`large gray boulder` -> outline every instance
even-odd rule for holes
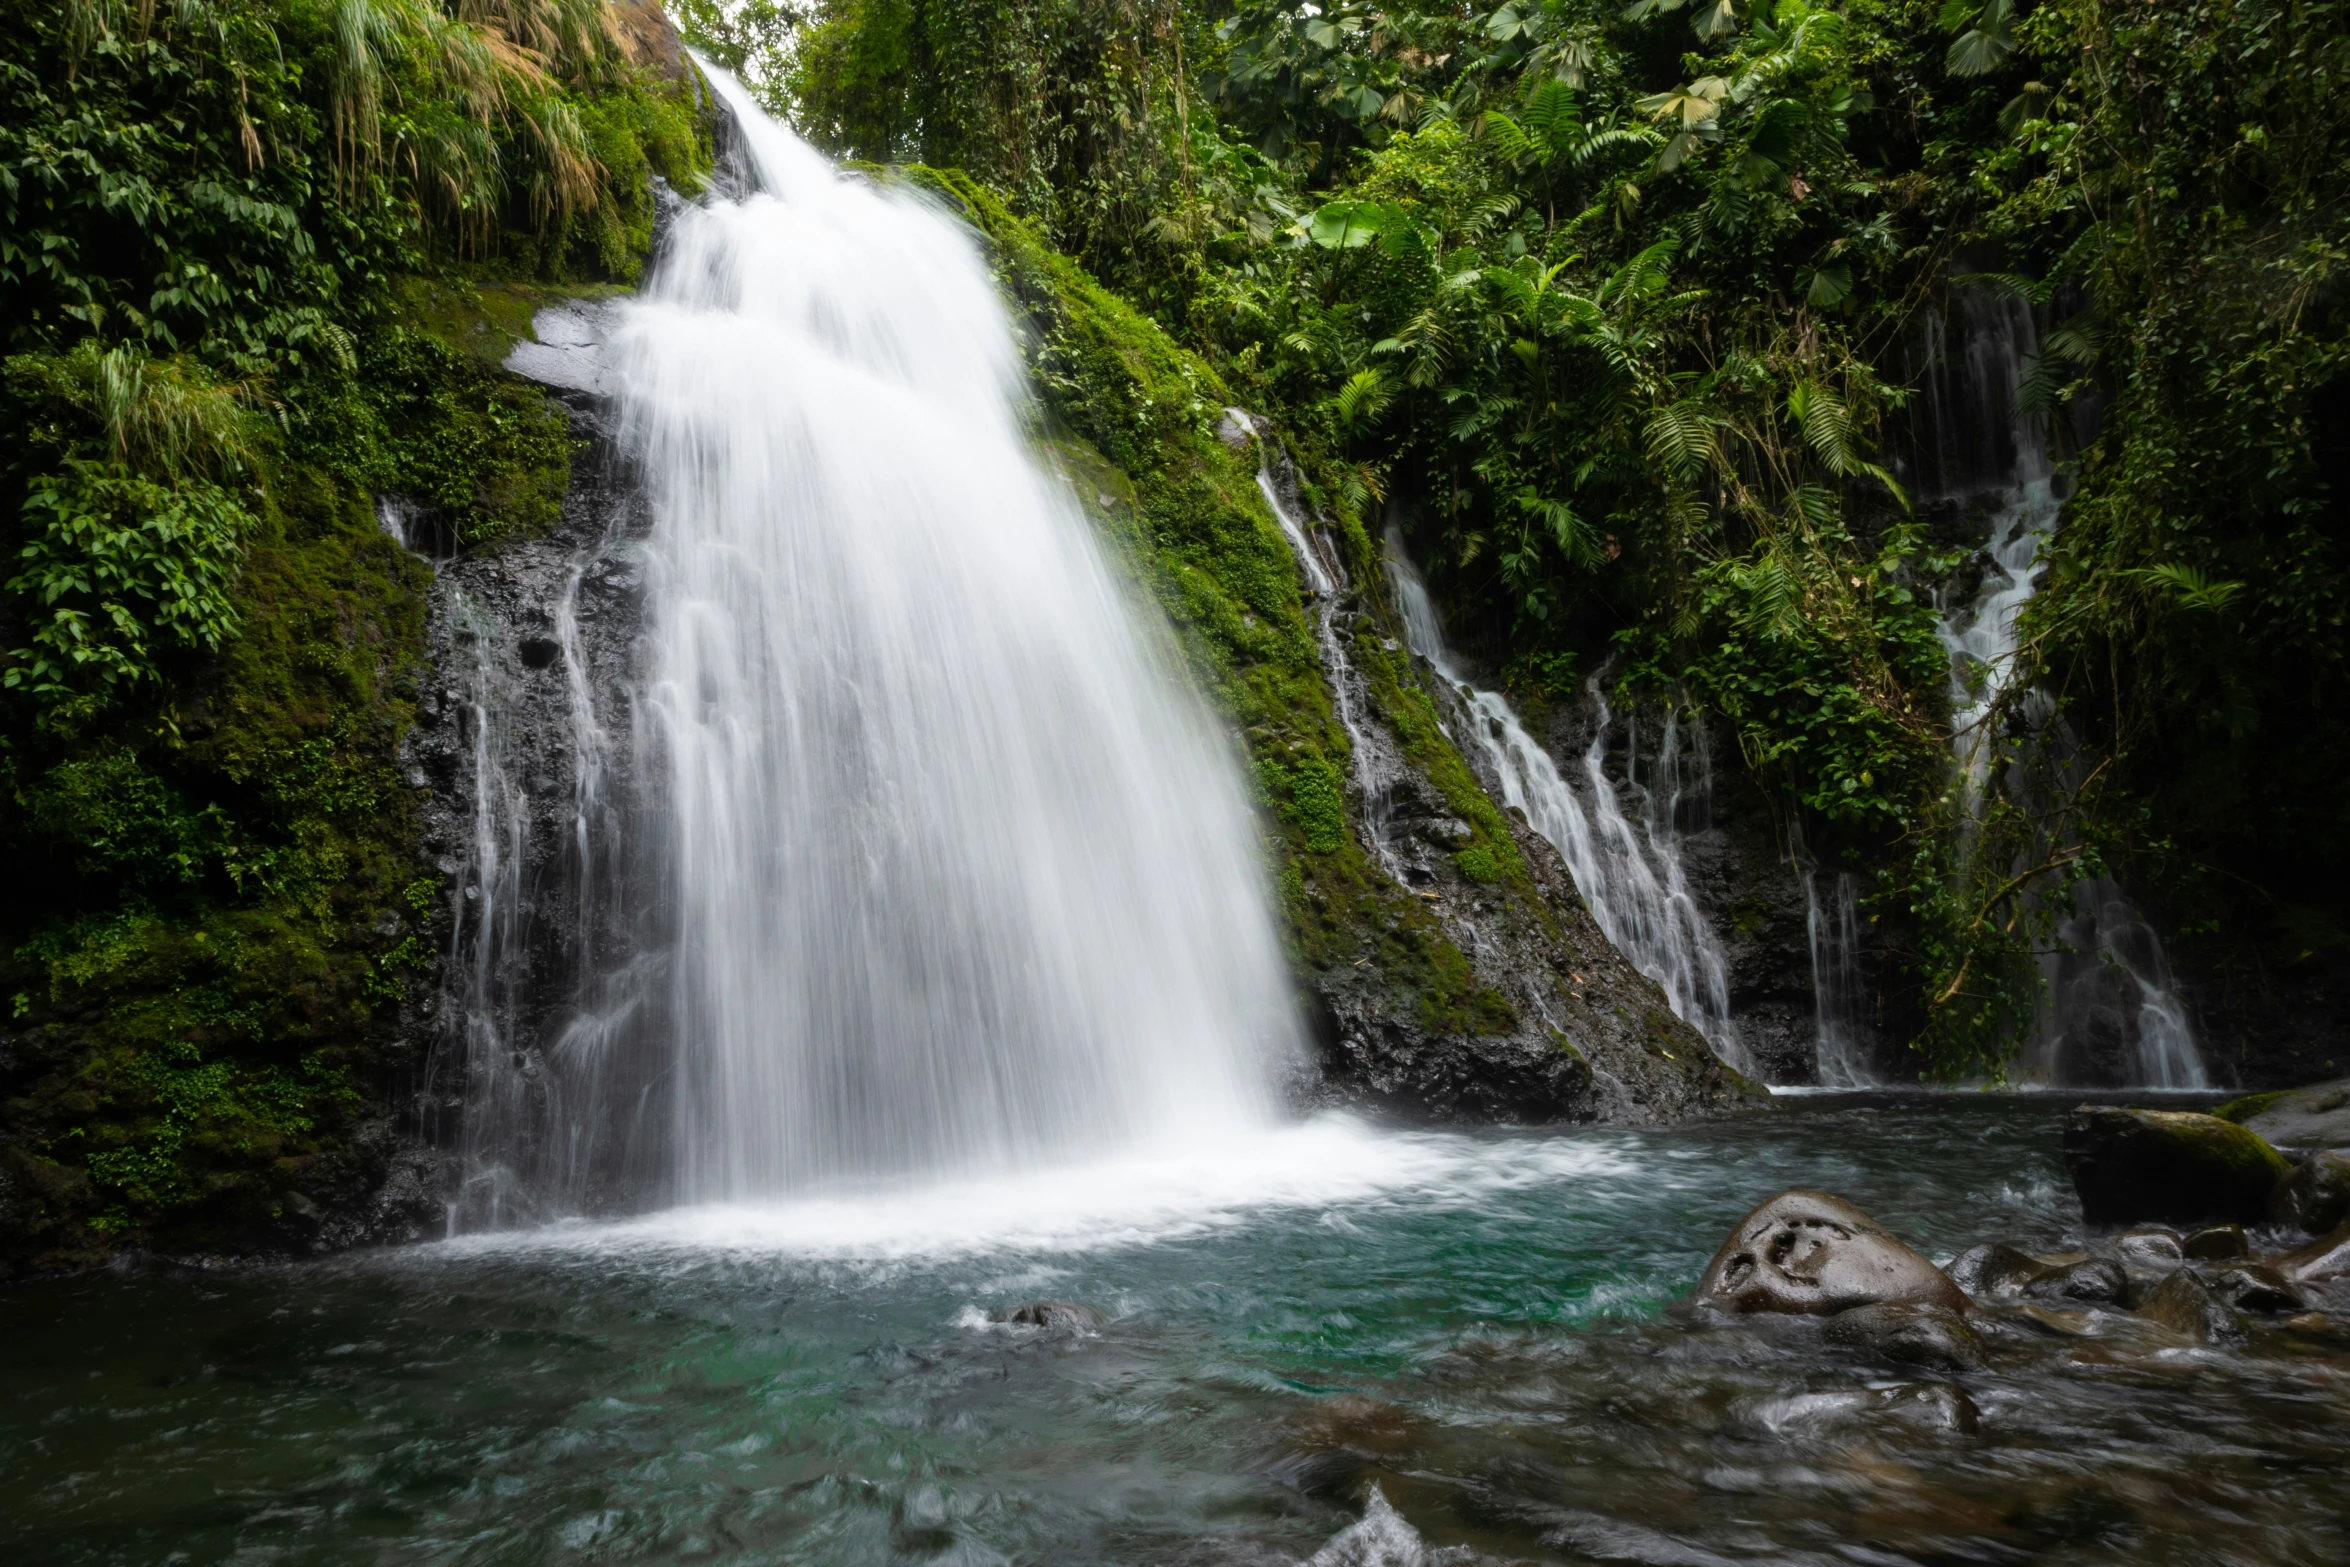
[[[2350,1149],[2350,1076],[2286,1091],[2251,1095],[2219,1108],[2221,1117],[2242,1125],[2276,1146],[2297,1149]]]
[[[1698,1303],[1729,1311],[1831,1314],[1862,1306],[1895,1303],[1937,1306],[1962,1314],[1969,1308],[1966,1296],[1940,1270],[1851,1203],[1826,1193],[1796,1190],[1775,1195],[1741,1219],[1709,1265],[1696,1291]]]
[[[2063,1132],[2063,1153],[2090,1224],[2119,1226],[2146,1222],[2189,1223],[2200,1221],[2259,1223],[2267,1217],[2270,1194],[2290,1171],[2290,1163],[2255,1132],[2207,1114],[2082,1105],[2071,1114]]]

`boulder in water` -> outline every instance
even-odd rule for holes
[[[2140,1227],[2125,1232],[2116,1241],[2116,1253],[2126,1267],[2168,1270],[2183,1264],[2184,1255],[2181,1237],[2174,1231],[2157,1227]]]
[[[2024,1291],[2030,1298],[2066,1305],[2119,1306],[2130,1294],[2130,1281],[2121,1263],[2102,1257],[2089,1257],[2045,1267],[2025,1282]]]
[[[1947,1271],[1948,1277],[1970,1296],[1994,1300],[2015,1298],[2047,1266],[2040,1259],[2003,1243],[1992,1242],[1979,1245],[1964,1253],[1952,1263]]]
[[[1979,1344],[1961,1314],[1942,1305],[1911,1303],[1887,1303],[1850,1308],[1830,1318],[1824,1333],[1829,1342],[1897,1363],[1951,1371],[1965,1370],[1980,1361]]]
[[[2290,1169],[2284,1157],[2256,1134],[2212,1115],[2084,1105],[2074,1110],[2063,1132],[2063,1153],[2090,1224],[2124,1225],[2147,1221],[2188,1222],[2211,1220],[2257,1222],[2266,1216],[2269,1194]]]
[[[2324,1282],[2350,1277],[2350,1219],[2346,1221],[2326,1236],[2305,1246],[2281,1254],[2271,1259],[2271,1264],[2287,1279],[2300,1283]]]
[[[1028,1303],[996,1315],[995,1321],[1062,1331],[1089,1333],[1098,1332],[1106,1322],[1104,1316],[1093,1308],[1077,1303],[1054,1301]]]
[[[2183,1269],[2170,1275],[2138,1310],[2138,1314],[2197,1342],[2238,1342],[2245,1337],[2244,1327],[2235,1312],[2216,1296],[2206,1283],[2192,1271]]]
[[[2350,1149],[2350,1076],[2286,1091],[2251,1095],[2222,1106],[2216,1114],[2230,1121],[2242,1125],[2276,1146],[2300,1149]]]
[[[2190,1235],[2182,1242],[2182,1255],[2190,1261],[2224,1261],[2252,1256],[2252,1250],[2248,1237],[2240,1225],[2228,1224],[2205,1228]]]
[[[1825,1193],[1795,1190],[1773,1196],[1741,1219],[1709,1265],[1696,1291],[1698,1303],[1730,1311],[1832,1314],[1858,1306],[1892,1303],[1932,1304],[1959,1313],[1968,1309],[1967,1297],[1941,1271],[1851,1203]]]
[[[2350,1156],[2324,1149],[2309,1156],[2278,1184],[2270,1198],[2271,1221],[2315,1235],[2325,1234],[2350,1217]]]
[[[2302,1291],[2272,1266],[2253,1262],[2238,1262],[2214,1269],[2207,1276],[2207,1282],[2214,1295],[2236,1310],[2269,1314],[2301,1311],[2309,1304]]]

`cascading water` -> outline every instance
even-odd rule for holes
[[[1409,644],[1458,694],[1469,717],[1467,741],[1480,753],[1506,804],[1524,812],[1530,824],[1558,849],[1600,930],[1639,970],[1662,986],[1673,1011],[1700,1032],[1723,1060],[1743,1070],[1750,1065],[1729,1010],[1727,964],[1718,940],[1686,887],[1673,820],[1678,804],[1678,725],[1663,748],[1658,787],[1649,788],[1644,831],[1626,818],[1605,767],[1613,715],[1596,676],[1585,687],[1597,724],[1581,763],[1589,804],[1571,787],[1550,755],[1528,733],[1504,697],[1472,683],[1449,650],[1432,598],[1392,531],[1387,538],[1388,568]]]
[[[1348,578],[1307,524],[1290,460],[1243,409],[1227,408],[1226,413],[1233,426],[1259,443],[1258,487],[1300,565],[1318,647],[1336,715],[1350,742],[1352,782],[1360,803],[1364,837],[1374,856],[1397,881],[1410,882],[1411,874],[1393,842],[1394,789],[1407,772],[1391,741],[1377,726],[1364,722],[1364,695],[1338,623]]]
[[[1879,1076],[1871,1060],[1871,1040],[1866,1018],[1867,988],[1859,957],[1858,879],[1849,871],[1824,872],[1800,852],[1796,864],[1806,900],[1806,939],[1813,977],[1815,1032],[1815,1074],[1820,1087],[1855,1088],[1876,1084]]]
[[[644,297],[614,313],[607,351],[622,433],[647,503],[642,690],[631,711],[648,796],[616,830],[597,773],[614,744],[584,683],[570,688],[583,877],[600,833],[633,832],[665,938],[637,996],[580,1011],[546,1054],[572,1127],[628,1127],[663,1153],[624,1203],[766,1199],[852,1182],[1004,1170],[1211,1138],[1268,1121],[1276,1069],[1299,1033],[1236,759],[1117,583],[1075,502],[1038,467],[1024,434],[1021,360],[993,282],[967,233],[925,199],[844,176],[710,70],[739,130],[739,196],[677,211]],[[615,1071],[611,1058],[634,1051],[653,1065]],[[559,639],[575,616],[570,594],[554,619]]]
[[[2013,450],[2007,485],[1992,516],[1981,582],[1969,599],[1944,604],[1939,634],[1950,654],[1953,745],[1965,815],[1961,831],[1973,836],[1999,749],[1993,723],[2013,678],[2018,617],[2036,590],[2037,558],[2057,523],[2060,506],[2042,418],[2021,409],[2023,370],[2038,348],[2031,310],[2019,299],[1970,296],[1963,300],[1968,381],[1978,401],[2004,417]],[[2022,1065],[2026,1074],[2053,1080],[2071,1056],[2083,1047],[2122,1059],[2132,1087],[2193,1088],[2208,1086],[2189,1020],[2174,992],[2159,938],[2116,882],[2090,877],[2073,886],[2071,912],[2057,923],[2058,948],[2041,960],[2047,995]],[[2070,733],[2043,693],[2019,693],[2025,723],[2040,748],[2072,749]],[[1929,419],[1940,419],[1949,397],[1939,378],[1928,378]],[[1935,477],[1950,483],[1939,441],[1932,454]]]

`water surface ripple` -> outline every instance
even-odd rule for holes
[[[1100,1562],[1930,1562],[2342,1561],[2350,1383],[2341,1339],[2264,1330],[2241,1350],[2189,1349],[2118,1323],[2085,1337],[2010,1331],[1962,1385],[1982,1412],[1978,1434],[1939,1431],[1908,1376],[1845,1357],[1803,1324],[1705,1330],[1674,1309],[1734,1217],[1770,1190],[1800,1184],[1845,1193],[1938,1258],[1987,1236],[2060,1249],[2080,1220],[2056,1154],[2062,1100],[1960,1094],[1905,1102],[1809,1096],[1745,1124],[1642,1132],[1415,1134],[1326,1120],[1179,1158],[764,1208],[708,1209],[236,1272],[153,1269],[14,1286],[0,1296],[0,1559],[23,1563]],[[988,1314],[1036,1298],[1087,1301],[1111,1319],[1091,1337],[995,1325]]]

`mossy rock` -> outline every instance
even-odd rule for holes
[[[2222,1107],[2223,1118],[2243,1125],[2275,1145],[2299,1149],[2350,1149],[2350,1078],[2341,1078],[2286,1091],[2249,1096]]]
[[[2088,1220],[2093,1225],[2218,1222],[2260,1223],[2267,1217],[2269,1196],[2292,1168],[2286,1159],[2256,1133],[2210,1114],[2083,1105],[2073,1112],[2063,1131],[2063,1152]]]

